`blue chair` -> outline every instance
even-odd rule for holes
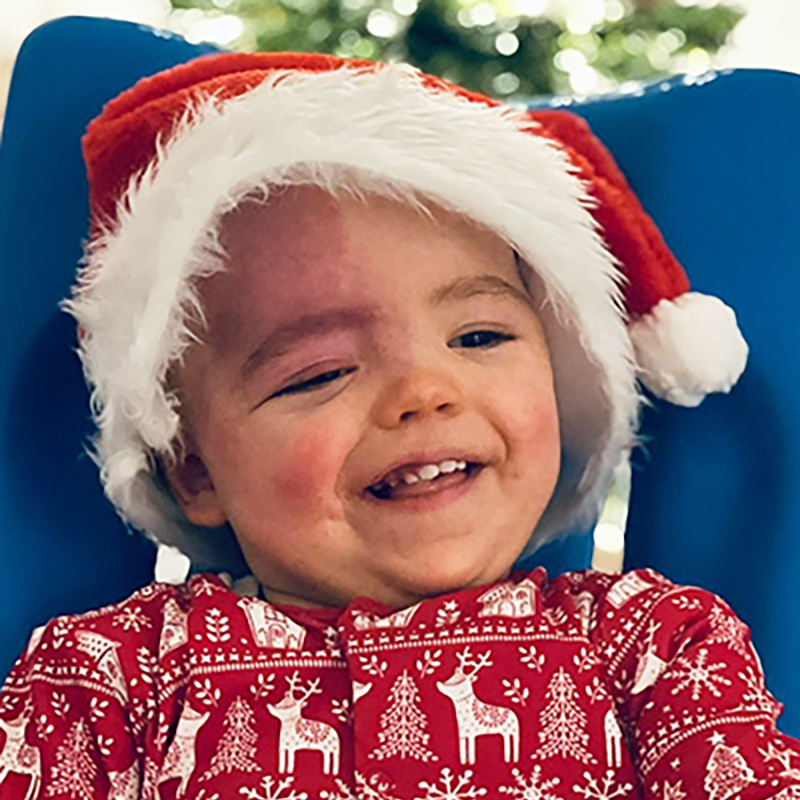
[[[653,566],[678,581],[704,585],[724,595],[753,628],[772,690],[787,704],[784,730],[800,733],[800,686],[791,665],[800,647],[800,601],[785,600],[792,563],[800,565],[800,546],[791,538],[792,524],[800,509],[788,489],[792,466],[785,453],[799,425],[788,412],[798,384],[784,368],[778,393],[778,364],[765,365],[783,354],[781,331],[792,319],[774,304],[788,303],[788,293],[744,286],[745,264],[764,261],[765,283],[778,287],[778,270],[789,258],[788,192],[800,176],[800,163],[786,155],[770,177],[762,175],[768,155],[789,150],[790,119],[780,131],[770,130],[770,151],[755,146],[757,120],[788,114],[788,99],[800,92],[800,79],[778,73],[750,72],[716,76],[697,87],[677,80],[649,88],[636,97],[623,96],[572,106],[587,118],[614,153],[700,289],[719,294],[737,309],[754,352],[746,377],[730,398],[709,398],[699,410],[685,411],[656,404],[644,420],[653,464],[637,459],[627,566]],[[69,18],[53,22],[32,33],[19,55],[9,98],[0,161],[0,260],[7,303],[0,355],[0,518],[4,532],[0,574],[0,675],[7,672],[32,628],[57,614],[77,612],[118,600],[151,579],[154,550],[142,537],[128,535],[100,491],[96,469],[80,448],[90,429],[86,391],[75,354],[73,323],[56,308],[71,286],[87,222],[86,188],[78,140],[85,126],[106,101],[143,76],[214,50],[161,32],[109,20]],[[575,536],[549,546],[525,564],[543,563],[554,572],[588,565],[590,538]],[[754,543],[756,529],[758,551],[742,553],[742,542]],[[757,203],[741,189],[759,190]]]

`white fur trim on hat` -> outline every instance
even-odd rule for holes
[[[191,342],[186,315],[201,313],[196,282],[224,267],[216,233],[222,217],[255,190],[267,197],[274,187],[311,184],[330,189],[343,184],[410,200],[418,194],[490,227],[516,248],[525,263],[532,266],[546,296],[543,318],[553,359],[562,435],[563,467],[556,493],[531,542],[529,550],[569,529],[592,522],[623,450],[630,446],[639,411],[633,354],[626,329],[617,268],[587,207],[593,203],[565,153],[549,140],[530,133],[531,118],[507,107],[494,108],[422,86],[418,72],[404,65],[388,65],[380,70],[274,74],[245,95],[223,102],[211,98],[187,115],[168,140],[159,145],[155,163],[133,180],[119,203],[117,223],[90,243],[73,299],[64,304],[84,328],[81,351],[98,428],[95,447],[105,491],[125,520],[160,542],[178,547],[200,566],[227,567],[233,550],[218,550],[216,535],[190,525],[155,478],[152,452],[172,453],[179,422],[176,400],[165,389],[166,372]]]

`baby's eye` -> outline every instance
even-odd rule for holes
[[[276,393],[273,397],[277,397],[286,394],[297,394],[312,391],[336,380],[345,375],[353,372],[356,368],[342,368],[334,370],[326,371],[307,380],[290,385]]]
[[[496,346],[503,342],[514,340],[517,337],[507,334],[489,330],[476,330],[457,337],[454,341],[463,343],[460,346],[470,349],[480,348],[484,349],[488,349]]]

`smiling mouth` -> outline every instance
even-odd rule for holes
[[[441,473],[429,480],[419,480],[411,484],[401,481],[394,485],[381,481],[368,487],[367,493],[382,501],[389,501],[424,496],[442,491],[450,487],[465,483],[473,479],[484,465],[476,462],[466,462],[466,468],[450,473]]]

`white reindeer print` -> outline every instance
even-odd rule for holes
[[[277,705],[266,704],[269,712],[280,720],[279,749],[279,773],[294,772],[296,752],[300,750],[319,750],[323,756],[323,772],[326,774],[339,773],[340,745],[338,733],[332,726],[320,721],[308,719],[302,716],[302,711],[311,695],[321,693],[319,686],[319,678],[310,683],[306,690],[298,690],[301,680],[296,670],[291,677],[286,677],[289,687],[281,701]],[[299,691],[299,696],[294,695]]]
[[[175,737],[168,750],[158,778],[158,786],[168,781],[180,777],[180,783],[175,795],[176,799],[184,796],[188,782],[195,768],[196,760],[196,738],[199,730],[210,716],[210,712],[201,714],[187,705],[184,709],[178,724]]]
[[[29,775],[31,779],[24,800],[30,800],[38,796],[38,791],[41,784],[41,759],[39,749],[26,743],[25,738],[26,729],[32,715],[33,707],[27,702],[16,719],[9,721],[0,720],[0,727],[5,733],[7,737],[3,749],[0,753],[0,784],[4,783],[9,773]]]
[[[475,696],[473,686],[478,673],[483,667],[491,666],[490,652],[481,655],[477,661],[471,660],[468,646],[463,652],[455,654],[460,664],[445,682],[437,682],[438,689],[452,700],[455,710],[458,730],[460,759],[462,764],[475,764],[475,741],[478,736],[497,734],[503,737],[504,761],[509,762],[519,762],[519,721],[515,712],[508,707],[486,704]]]

